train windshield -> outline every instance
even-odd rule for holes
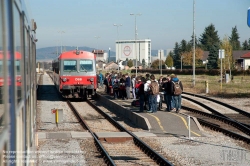
[[[85,71],[89,72],[93,71],[93,61],[91,60],[80,60],[80,71],[84,71],[87,72]]]
[[[66,73],[67,72],[77,71],[77,62],[74,60],[65,60],[63,63],[63,69]]]

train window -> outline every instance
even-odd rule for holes
[[[65,60],[63,63],[63,70],[67,72],[68,70],[68,72],[77,71],[77,64],[75,60]]]
[[[93,61],[91,60],[80,60],[80,71],[85,71],[86,73],[86,71],[90,72],[93,71]]]

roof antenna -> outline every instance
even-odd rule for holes
[[[78,49],[78,47],[76,47],[76,55],[79,55],[80,53]]]

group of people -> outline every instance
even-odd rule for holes
[[[154,113],[162,109],[162,103],[165,102],[167,107],[165,111],[174,111],[179,112],[181,108],[181,94],[183,90],[183,86],[182,83],[175,74],[167,75],[166,77],[162,76],[157,80],[154,75],[146,74],[144,78],[144,76],[140,76],[136,77],[133,74],[130,79],[129,73],[125,74],[111,72],[113,73],[106,73],[104,77],[99,75],[100,85],[105,84],[105,90],[107,94],[113,93],[115,99],[119,98],[124,100],[127,99],[135,99],[133,100],[139,99],[140,107],[140,112],[144,112],[145,109],[150,113]],[[132,92],[132,98],[129,97]],[[103,77],[101,81],[100,77]]]

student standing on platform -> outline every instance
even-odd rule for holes
[[[150,86],[149,84],[150,90],[149,100],[150,110],[147,112],[152,113],[156,113],[157,111],[157,96],[159,93],[159,87],[158,83],[155,79],[155,76],[153,75],[150,76],[151,82]]]
[[[176,110],[176,113],[180,113],[179,112],[181,108],[181,103],[182,97],[181,99],[181,94],[183,91],[183,87],[182,82],[178,79],[176,75],[172,78],[173,86],[173,91],[172,95],[173,93],[174,106],[173,104],[174,108],[173,110]]]
[[[127,99],[130,99],[130,92],[131,80],[128,74],[128,72],[125,76],[125,85],[126,91]]]

